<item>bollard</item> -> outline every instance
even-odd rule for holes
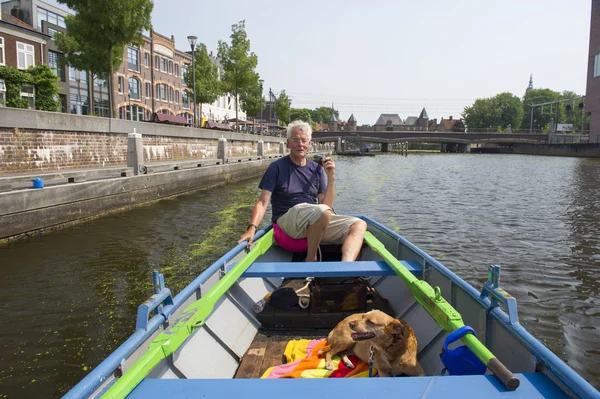
[[[217,156],[218,159],[222,160],[223,164],[227,163],[227,141],[222,135],[222,137],[218,139],[218,143]]]
[[[341,137],[338,137],[336,146],[335,151],[339,154],[341,154],[343,151],[342,145],[342,141]]]
[[[279,154],[281,155],[285,155],[285,146],[284,142],[280,142],[279,145]]]
[[[257,146],[257,156],[259,157],[263,157],[264,155],[264,142],[263,140],[259,140]]]
[[[143,142],[142,135],[137,133],[135,127],[134,132],[128,134],[127,155],[127,166],[133,168],[134,175],[145,174],[144,170],[143,159]]]
[[[33,184],[33,188],[37,189],[41,189],[44,188],[44,182],[43,178],[35,178],[32,180]]]

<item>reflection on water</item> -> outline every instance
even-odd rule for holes
[[[491,155],[410,155],[412,156],[337,157],[337,197],[334,209],[339,213],[365,213],[414,242],[479,289],[485,279],[488,264],[502,265],[502,286],[518,299],[521,324],[596,386],[600,385],[599,291],[600,263],[600,160],[563,158]],[[0,331],[1,346],[0,396],[59,397],[132,333],[137,306],[151,294],[150,271],[157,268],[164,273],[167,286],[175,293],[235,243],[249,221],[251,209],[258,195],[257,180],[187,195],[0,247],[0,270],[3,274]]]

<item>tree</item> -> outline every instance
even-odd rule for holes
[[[250,51],[250,43],[245,30],[245,21],[243,20],[236,24],[232,25],[231,44],[221,41],[218,44],[218,56],[223,68],[222,82],[224,90],[234,94],[236,101],[236,120],[238,120],[238,103],[240,95],[246,96],[258,80],[258,75],[255,71],[258,60],[256,55]]]
[[[241,107],[247,115],[258,115],[260,120],[263,117],[259,115],[261,106],[261,91],[259,82],[258,81],[254,82],[246,92],[240,94],[240,103]],[[266,105],[266,101],[263,95],[262,100],[262,108],[265,109]]]
[[[531,105],[556,101],[560,99],[560,93],[554,91],[549,89],[534,89],[526,91],[523,100],[523,107],[524,113],[522,126],[529,128],[532,120],[531,115]],[[534,107],[533,112],[533,129],[542,128],[549,124],[552,119],[556,119],[556,104],[548,105]],[[559,107],[559,121],[561,118],[562,114]]]
[[[466,106],[462,114],[466,125],[470,130],[481,129],[492,127],[496,128],[496,131],[505,132],[510,124],[513,130],[520,128],[523,118],[523,109],[520,98],[508,92],[504,92],[490,98],[477,99],[472,106]]]
[[[276,98],[275,106],[278,118],[280,122],[287,123],[290,116],[290,100],[285,91],[286,90],[282,90],[280,94]]]
[[[115,71],[120,65],[122,60],[124,46],[131,44],[136,44],[140,46],[143,44],[142,31],[151,29],[151,14],[153,7],[153,0],[105,0],[101,1],[89,0],[56,0],[60,3],[66,5],[75,12],[73,16],[66,18],[67,34],[70,38],[64,40],[69,42],[69,46],[65,47],[67,59],[75,60],[75,56],[80,55],[81,67],[87,66],[80,69],[93,71],[97,76],[101,75],[108,77],[111,83]],[[111,84],[109,84],[112,117],[116,117],[116,107],[115,94]],[[103,59],[92,63],[93,58]]]
[[[292,121],[300,120],[306,122],[308,122],[311,118],[311,110],[306,108],[291,108],[290,112]]]
[[[221,85],[218,75],[218,69],[213,63],[208,53],[204,43],[200,43],[196,45],[195,54],[195,82],[193,81],[194,77],[193,71],[189,70],[184,77],[185,82],[188,87],[195,87],[196,96],[195,101],[199,105],[200,113],[200,118],[202,118],[202,104],[207,103],[211,103],[217,100],[219,96],[223,93]]]
[[[329,121],[331,117],[332,112],[332,108],[330,107],[322,106],[317,108],[316,108],[311,112],[312,120],[315,122],[323,123]],[[339,112],[336,110],[334,110],[335,115],[339,120]]]
[[[34,85],[35,91],[35,109],[47,111],[58,111],[59,104],[58,97],[59,89],[57,77],[47,64],[42,64],[23,70],[8,66],[0,66],[0,79],[4,80],[6,87],[5,105],[9,107],[20,108],[28,108],[30,105],[28,101],[20,95],[24,84]]]

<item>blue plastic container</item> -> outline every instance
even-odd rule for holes
[[[33,181],[33,188],[38,189],[44,188],[44,182],[43,178],[34,178]]]

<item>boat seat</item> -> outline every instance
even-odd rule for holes
[[[359,276],[396,276],[395,272],[389,267],[385,261],[381,260],[379,261],[332,262],[255,262],[246,270],[242,276],[244,278],[295,277],[336,277]],[[416,276],[421,278],[423,271],[423,267],[418,261],[410,260],[403,260],[399,262]]]
[[[227,397],[262,398],[278,393],[288,399],[306,399],[307,393],[333,393],[336,398],[366,398],[382,396],[386,393],[401,393],[401,397],[420,398],[446,398],[450,399],[475,398],[500,398],[504,399],[519,398],[535,399],[550,398],[568,398],[545,374],[541,373],[514,374],[520,381],[520,386],[514,391],[508,391],[494,375],[416,377],[408,378],[369,378],[329,379],[325,378],[289,379],[164,379],[145,379],[128,395],[128,399],[200,397],[207,399]]]

